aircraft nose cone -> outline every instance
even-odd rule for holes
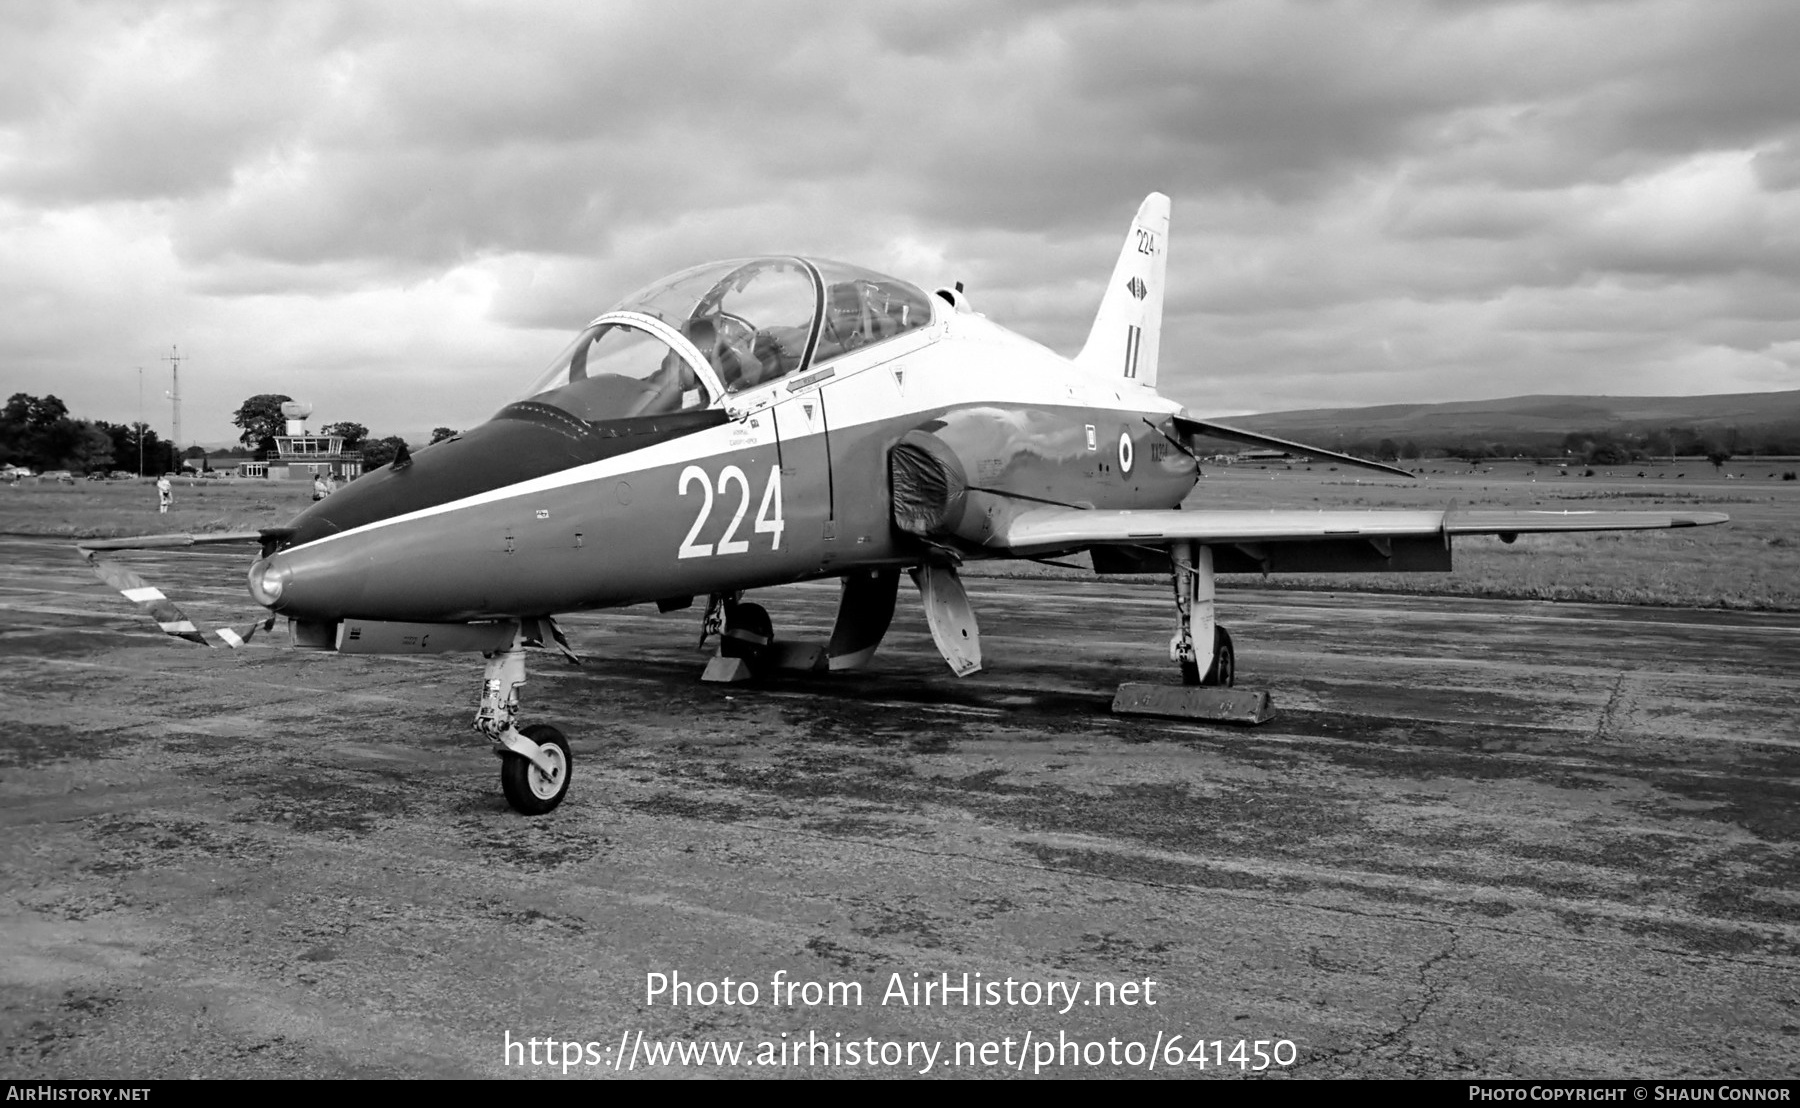
[[[256,602],[273,611],[278,611],[292,573],[286,559],[278,554],[260,559],[249,569],[248,578],[249,590]]]
[[[271,611],[294,619],[329,621],[341,618],[345,613],[354,610],[363,597],[367,553],[340,543],[335,549],[323,550],[312,548],[278,552],[255,562],[248,574],[249,590],[255,601]]]

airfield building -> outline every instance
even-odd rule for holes
[[[344,449],[344,437],[332,435],[316,435],[308,433],[304,422],[312,412],[311,405],[289,402],[282,405],[286,434],[275,437],[276,455],[265,462],[248,462],[240,464],[239,471],[242,476],[263,476],[278,480],[310,481],[319,475],[349,480],[361,475],[363,458],[360,451]]]

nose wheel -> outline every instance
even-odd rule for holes
[[[542,815],[556,808],[567,794],[572,774],[572,755],[567,740],[558,728],[544,723],[516,728],[519,707],[518,691],[525,681],[524,636],[516,633],[511,648],[487,654],[481,698],[473,728],[491,740],[501,760],[501,786],[509,805],[523,815]]]
[[[752,602],[725,603],[723,628],[720,635],[719,651],[722,656],[730,658],[742,658],[754,662],[764,654],[774,639],[772,621],[765,607]]]
[[[506,799],[515,810],[526,815],[539,815],[549,812],[560,804],[569,789],[572,765],[572,755],[567,741],[558,728],[547,724],[535,724],[519,730],[518,734],[537,745],[541,758],[536,762],[509,749],[502,753],[501,784]]]

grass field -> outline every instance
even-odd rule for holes
[[[15,485],[0,484],[0,533],[80,538],[117,537],[166,532],[219,532],[257,529],[282,524],[311,502],[311,483],[252,479],[174,480],[173,509],[166,515],[158,513],[157,494],[153,480],[63,483],[26,479]]]
[[[1513,461],[1480,469],[1429,459],[1415,482],[1328,466],[1209,466],[1187,506],[1234,508],[1434,508],[1665,509],[1726,512],[1733,520],[1725,526],[1667,531],[1523,536],[1512,546],[1487,537],[1458,541],[1452,574],[1223,576],[1221,586],[1395,592],[1763,610],[1800,610],[1800,482],[1780,479],[1796,463],[1729,463],[1721,474],[1702,461],[1599,469],[1593,478]],[[250,530],[284,523],[311,501],[309,484],[242,479],[177,482],[172,513],[159,515],[151,482],[48,484],[29,480],[0,488],[0,532],[48,536],[111,537],[162,532]],[[1012,562],[969,565],[970,575],[1071,577],[1077,571]]]

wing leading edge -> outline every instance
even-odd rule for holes
[[[1312,457],[1413,479],[1417,475],[1402,468],[1284,439],[1179,415],[1173,418],[1177,430],[1188,438],[1204,437],[1281,450],[1297,455]]]
[[[1181,540],[1215,545],[1341,543],[1347,540],[1368,540],[1377,544],[1394,539],[1444,539],[1456,535],[1498,535],[1504,537],[1527,533],[1655,529],[1712,525],[1728,522],[1722,513],[1692,512],[1481,510],[1088,510],[1046,507],[1021,512],[986,544],[1026,556],[1098,545],[1161,547]]]

